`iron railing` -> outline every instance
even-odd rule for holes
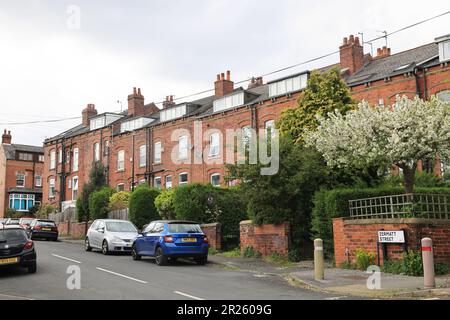
[[[353,219],[375,219],[398,218],[415,218],[438,219],[449,219],[450,207],[450,195],[442,194],[432,194],[414,193],[412,194],[402,194],[352,200],[349,200],[350,217]]]

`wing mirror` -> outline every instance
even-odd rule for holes
[[[99,231],[97,232],[104,233],[105,229],[104,228],[100,228],[96,230]]]

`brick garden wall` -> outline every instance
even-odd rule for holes
[[[81,238],[85,236],[85,233],[86,227],[84,222],[79,223],[77,222],[60,222],[58,223],[57,224],[60,237],[61,236],[69,236],[75,238]],[[93,221],[89,221],[88,224],[88,228],[89,228]]]
[[[277,253],[281,255],[287,256],[289,250],[290,236],[290,226],[288,222],[278,225],[268,224],[259,226],[253,225],[251,220],[250,220],[240,222],[240,243],[241,253],[247,247],[251,247],[259,252],[264,256],[267,256],[273,253]]]
[[[405,238],[408,249],[416,250],[420,250],[420,242],[423,237],[430,237],[433,241],[435,262],[450,264],[450,220],[424,219],[389,219],[351,220],[343,218],[333,219],[334,250],[336,265],[338,266],[346,261],[355,262],[356,257],[355,252],[359,247],[373,253],[377,253],[377,245],[378,231],[384,230],[388,231],[401,230],[405,230]],[[400,244],[387,244],[387,254],[390,259],[400,259],[403,252],[403,246]],[[382,264],[384,259],[380,245],[380,247],[380,260]],[[345,256],[348,248],[349,257]]]
[[[202,231],[205,233],[209,240],[210,247],[218,250],[222,250],[222,233],[221,229],[222,227],[220,223],[211,223],[209,224],[202,224],[201,227]]]

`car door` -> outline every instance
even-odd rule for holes
[[[151,247],[150,238],[152,231],[155,226],[155,222],[152,222],[145,228],[142,234],[142,237],[138,238],[136,244],[137,249],[139,254],[144,255],[148,255],[152,254],[150,250]]]
[[[100,231],[104,231],[104,227],[105,225],[103,221],[98,221],[98,223],[96,227],[93,231],[93,242],[92,246],[93,246],[96,248],[101,248],[101,246],[103,238],[103,232]]]
[[[156,223],[154,227],[151,231],[150,235],[148,236],[149,240],[148,239],[149,245],[149,249],[150,255],[154,255],[155,254],[156,246],[159,241],[160,235],[161,237],[161,232],[163,232],[164,228],[164,224],[162,223]]]
[[[96,229],[99,221],[97,220],[95,220],[92,224],[88,230],[87,236],[89,240],[90,244],[91,247],[95,247],[95,243]]]

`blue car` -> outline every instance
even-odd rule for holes
[[[189,221],[169,220],[152,221],[134,241],[132,247],[132,258],[135,260],[140,260],[142,256],[147,256],[154,257],[157,265],[163,265],[167,264],[169,260],[174,262],[178,258],[193,258],[198,264],[202,265],[206,264],[208,255],[209,244],[206,236],[201,229],[198,223]]]

